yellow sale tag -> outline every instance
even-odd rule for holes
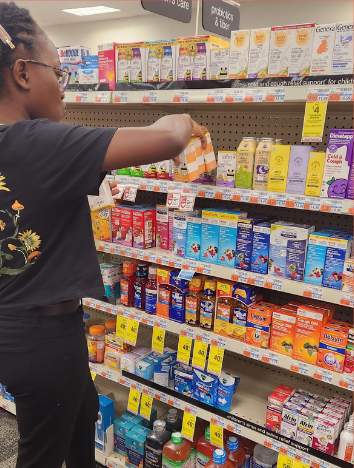
[[[284,454],[280,453],[279,453],[277,465],[277,468],[293,468],[293,465],[294,459]]]
[[[93,382],[95,379],[97,374],[95,372],[91,371],[91,375]]]
[[[118,316],[117,321],[116,332],[116,336],[120,339],[125,340],[126,338],[127,324],[127,320],[126,318],[122,316]]]
[[[182,425],[182,430],[181,432],[183,437],[191,441],[193,441],[194,434],[195,430],[196,420],[196,416],[192,414],[185,412],[184,413]]]
[[[127,410],[137,415],[138,413],[140,400],[141,396],[141,392],[132,388],[130,388],[129,398],[128,403]]]
[[[177,360],[187,364],[189,364],[191,351],[192,343],[192,339],[184,336],[180,336],[179,341],[178,347]]]
[[[327,101],[321,101],[317,102],[307,102],[306,104],[304,122],[302,134],[302,142],[322,142],[323,133],[327,107]]]
[[[210,440],[211,444],[215,445],[219,447],[223,448],[223,428],[211,423],[210,426]]]
[[[126,336],[125,340],[134,345],[136,344],[138,331],[139,327],[139,322],[135,320],[131,319],[128,319],[127,322],[127,329]]]
[[[140,416],[149,421],[150,421],[152,406],[153,398],[150,396],[143,393],[141,397]]]
[[[158,328],[154,327],[153,329],[152,346],[152,350],[153,350],[159,353],[163,353],[165,336],[165,330]]]
[[[210,351],[207,371],[212,374],[216,375],[220,375],[222,367],[224,354],[224,349],[216,346],[211,345],[210,347]]]
[[[193,354],[192,365],[204,371],[208,345],[206,343],[199,341],[195,341]]]

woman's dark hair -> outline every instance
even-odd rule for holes
[[[12,43],[16,46],[22,44],[25,49],[31,51],[34,47],[34,39],[38,30],[38,26],[27,9],[19,7],[14,2],[4,2],[0,1],[0,24],[8,33],[12,38]],[[6,66],[12,65],[12,56],[14,52],[9,46],[0,40],[0,88],[2,84],[1,75]]]

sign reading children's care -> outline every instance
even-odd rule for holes
[[[192,9],[192,1],[190,0],[141,0],[141,4],[144,9],[153,13],[161,15],[184,23],[190,23],[191,19]]]
[[[211,32],[230,38],[231,36],[231,31],[239,30],[240,18],[240,11],[238,7],[220,0],[203,0],[202,5],[202,24],[204,29]]]

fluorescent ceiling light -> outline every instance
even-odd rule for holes
[[[61,11],[80,16],[85,16],[110,13],[117,12],[121,11],[121,10],[113,8],[102,6],[98,6],[94,7],[81,8],[71,9],[66,9]]]

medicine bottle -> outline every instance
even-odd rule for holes
[[[143,310],[145,309],[145,288],[148,281],[148,264],[138,264],[137,266],[136,279],[134,283],[134,307]]]
[[[191,326],[199,326],[200,316],[200,305],[201,299],[203,295],[202,288],[202,280],[200,276],[195,275],[192,279],[189,284],[189,290],[186,296],[185,317],[185,322]]]
[[[145,287],[145,313],[156,315],[157,293],[157,268],[154,266],[150,266],[148,273],[148,282]]]
[[[115,335],[116,329],[116,319],[110,319],[105,321],[105,334],[108,335],[114,333]]]
[[[121,279],[121,305],[132,307],[134,304],[134,283],[136,277],[134,271],[134,263],[131,261],[123,261],[123,275]]]
[[[214,321],[215,310],[216,300],[216,281],[212,279],[209,279],[205,281],[204,287],[203,294],[201,298],[200,309],[200,327],[207,330],[211,331],[213,329]]]
[[[87,337],[88,349],[89,361],[91,362],[100,363],[104,363],[105,340],[105,327],[100,325],[95,325],[90,327],[89,331],[89,335]]]

